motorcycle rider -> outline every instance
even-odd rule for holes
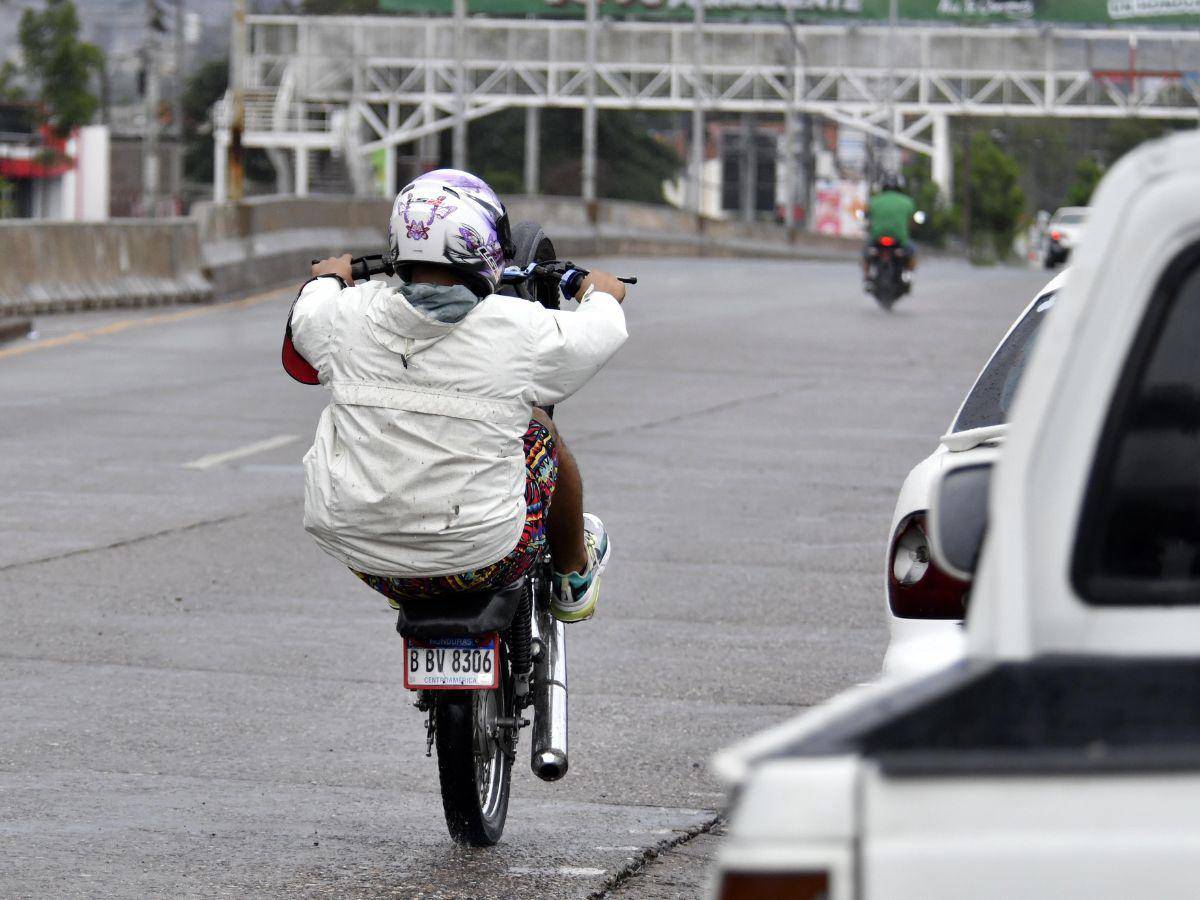
[[[916,211],[914,202],[904,191],[904,182],[902,176],[889,172],[884,175],[879,191],[870,198],[867,211],[868,231],[867,242],[863,252],[863,273],[865,282],[870,280],[871,249],[885,236],[894,240],[899,250],[898,256],[905,261],[904,280],[909,281],[915,265],[916,253],[909,234],[909,223]]]
[[[406,186],[395,199],[389,223],[389,256],[404,283],[398,290],[377,279],[353,285],[349,254],[315,263],[292,308],[284,348],[284,367],[302,382],[323,384],[333,393],[304,462],[306,481],[304,526],[319,545],[397,607],[399,601],[497,589],[519,580],[548,545],[556,574],[552,611],[562,621],[579,621],[592,616],[612,546],[600,518],[583,512],[582,484],[577,464],[544,408],[568,398],[597,373],[625,341],[624,285],[610,274],[593,270],[579,285],[577,311],[559,311],[494,292],[512,250],[506,211],[487,183],[466,172],[445,168],[425,174]]]

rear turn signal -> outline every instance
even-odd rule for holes
[[[965,618],[967,595],[971,582],[961,580],[942,571],[932,559],[928,539],[927,512],[919,511],[908,516],[900,522],[893,537],[889,553],[888,578],[888,599],[892,613],[901,618],[960,620]]]
[[[734,871],[723,874],[717,900],[826,900],[829,896],[829,878],[826,872],[743,872]]]

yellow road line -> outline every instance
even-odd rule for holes
[[[91,329],[72,332],[56,337],[23,344],[0,350],[0,359],[22,355],[86,341],[96,337],[109,335],[132,329],[170,323],[226,310],[250,307],[279,296],[281,290],[277,288],[236,301],[193,307],[184,310],[139,318],[124,319]]]

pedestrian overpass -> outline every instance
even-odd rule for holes
[[[554,107],[692,112],[695,122],[703,115],[741,113],[781,117],[794,139],[797,114],[814,114],[930,156],[934,178],[948,192],[951,184],[950,116],[1200,118],[1200,30],[1058,28],[1046,25],[997,27],[832,24],[647,22],[447,17],[331,17],[260,15],[248,17],[248,53],[241,73],[244,102],[244,146],[268,148],[276,158],[293,161],[295,194],[308,193],[308,150],[342,153],[361,191],[369,182],[369,156],[383,151],[388,193],[394,192],[397,148],[456,128],[456,163],[465,157],[465,124],[506,108],[526,108],[526,176],[536,178],[538,109]],[[229,97],[216,111],[217,197],[225,197],[225,158],[231,137]],[[795,168],[795,153],[783,162]]]

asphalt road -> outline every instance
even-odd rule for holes
[[[326,397],[283,376],[277,354],[290,291],[227,306],[48,318],[39,322],[40,340],[0,347],[0,745],[0,895],[7,897],[585,897],[606,888],[649,850],[712,821],[723,797],[707,767],[712,751],[877,673],[886,638],[881,582],[888,516],[906,470],[931,449],[993,343],[1043,280],[1042,273],[931,260],[920,270],[918,291],[887,316],[860,294],[852,264],[623,259],[609,265],[642,277],[627,303],[631,339],[616,361],[559,412],[560,427],[582,461],[589,504],[610,526],[615,552],[596,619],[570,628],[572,761],[566,781],[546,786],[519,766],[504,843],[488,851],[456,850],[444,831],[434,760],[425,759],[422,718],[401,686],[399,643],[385,603],[315,547],[301,529],[301,458]],[[700,889],[704,852],[680,853],[681,869],[656,896],[690,896]],[[638,896],[636,877],[619,886],[620,896]]]

